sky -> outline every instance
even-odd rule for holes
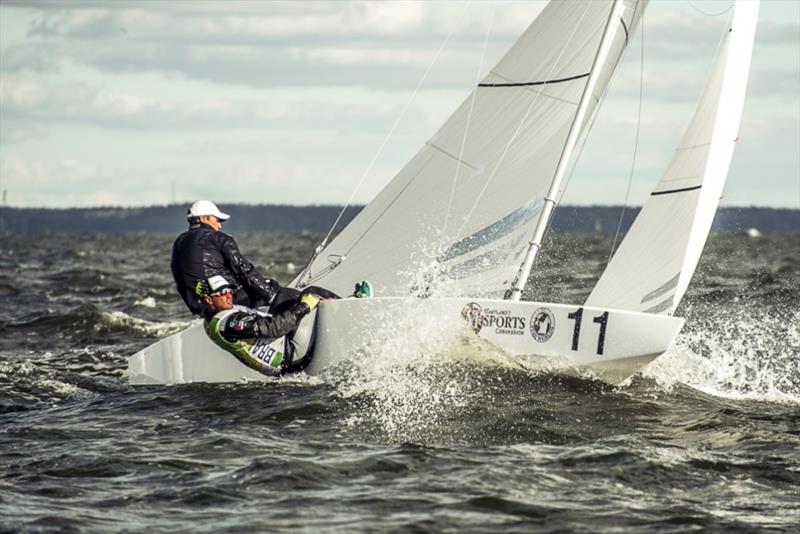
[[[0,0],[0,190],[5,192],[2,205],[26,207],[145,206],[209,198],[220,203],[342,204],[368,202],[435,132],[542,9],[544,2],[479,1],[397,2],[160,1]],[[561,203],[575,205],[642,203],[660,177],[694,110],[730,12],[731,0],[651,1],[640,32],[634,37],[613,81]],[[762,0],[741,134],[721,205],[800,208],[800,0]]]

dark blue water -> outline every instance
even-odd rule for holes
[[[124,375],[127,357],[161,337],[187,326],[188,318],[171,285],[168,264],[172,236],[26,236],[0,235],[0,488],[0,525],[8,531],[280,531],[521,532],[544,531],[797,531],[800,506],[800,236],[712,236],[689,294],[677,312],[688,320],[677,346],[623,386],[611,386],[584,374],[525,369],[505,363],[479,346],[458,346],[422,359],[401,354],[385,365],[343,367],[314,378],[301,375],[268,383],[131,388]],[[538,300],[580,302],[588,293],[608,254],[609,237],[562,236],[561,245],[547,248],[531,287]],[[259,265],[276,264],[269,274],[287,282],[315,244],[311,237],[258,234],[238,237],[244,252]]]

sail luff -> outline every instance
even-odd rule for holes
[[[730,39],[728,45],[725,71],[723,77],[721,94],[710,147],[708,159],[704,173],[706,177],[699,194],[698,207],[689,237],[688,244],[675,292],[673,311],[687,290],[703,250],[721,198],[738,136],[746,91],[759,8],[759,0],[749,0],[737,1],[729,32],[736,32],[739,37]]]
[[[544,204],[538,219],[523,262],[512,285],[506,293],[505,299],[515,301],[519,301],[529,276],[533,263],[538,252],[541,248],[541,243],[553,212],[557,203],[557,196],[566,170],[571,160],[571,156],[580,136],[586,113],[601,71],[600,67],[608,58],[616,26],[621,18],[623,7],[623,0],[615,0],[613,5],[585,87],[560,159],[547,194],[544,199]]]

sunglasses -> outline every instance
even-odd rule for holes
[[[232,291],[230,288],[226,288],[209,294],[211,295],[209,296],[213,297],[226,295],[232,293]]]

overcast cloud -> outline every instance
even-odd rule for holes
[[[8,191],[8,205],[25,206],[143,205],[210,197],[221,202],[340,203],[347,199],[446,38],[446,47],[355,200],[365,203],[400,169],[465,97],[477,78],[488,22],[492,22],[482,75],[496,62],[543,7],[544,2],[117,2],[62,1],[0,2],[0,188]],[[644,99],[633,201],[640,204],[665,167],[701,91],[728,14],[714,17],[700,13],[723,13],[731,4],[726,0],[652,1],[644,23],[644,68],[640,64],[640,35],[636,35],[615,79],[564,201],[577,204],[622,203],[635,140],[640,76],[644,74]],[[800,207],[800,2],[763,0],[741,137],[723,204]]]

